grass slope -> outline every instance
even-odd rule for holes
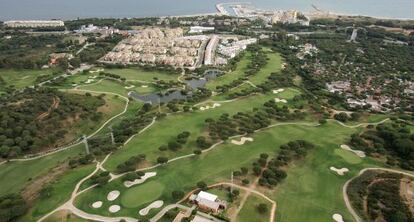
[[[53,189],[49,197],[39,197],[34,204],[34,207],[23,217],[18,220],[22,222],[25,221],[35,221],[44,215],[53,210],[61,204],[62,204],[69,199],[75,185],[79,181],[84,177],[91,173],[94,169],[94,165],[90,165],[77,168],[70,171],[61,176],[49,186]]]
[[[0,69],[0,75],[2,79],[6,82],[6,85],[14,85],[16,89],[20,89],[34,84],[37,77],[43,75],[47,75],[51,74],[57,70],[53,69],[45,69],[39,70],[33,69],[35,70],[28,69],[30,70],[22,69]]]
[[[0,196],[11,193],[15,193],[20,191],[23,187],[33,179],[43,174],[47,174],[50,169],[59,165],[70,157],[76,156],[85,151],[83,145],[79,145],[70,149],[48,156],[38,159],[28,161],[18,162],[11,162],[0,165],[0,188]]]

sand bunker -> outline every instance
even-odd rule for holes
[[[126,86],[123,88],[127,89],[130,89],[136,87],[133,85],[129,85],[131,86]]]
[[[340,146],[342,149],[352,152],[358,156],[362,158],[366,157],[366,156],[365,152],[359,150],[355,150],[351,149],[348,145],[344,144]]]
[[[334,214],[332,217],[332,219],[333,219],[337,222],[344,222],[342,215],[338,214]]]
[[[275,102],[278,103],[279,102],[283,103],[287,103],[287,100],[283,99],[275,98]]]
[[[330,167],[330,171],[331,170],[335,172],[339,175],[343,176],[345,173],[349,172],[349,169],[347,168],[343,168],[339,169],[334,167]]]
[[[140,87],[144,88],[148,88],[148,86],[147,85],[143,85]]]
[[[253,138],[249,137],[241,137],[240,141],[236,140],[231,140],[231,144],[232,143],[236,145],[241,145],[245,144],[246,140],[247,141],[253,142],[254,140]]]
[[[101,207],[103,203],[102,201],[97,201],[93,203],[92,206],[92,207],[96,209]]]
[[[108,212],[115,213],[117,212],[120,211],[121,207],[118,205],[113,205],[111,206],[110,206],[108,210],[110,211]]]
[[[89,73],[97,73],[102,72],[105,70],[103,69],[98,69],[96,70],[90,70]]]
[[[126,181],[124,182],[124,186],[129,188],[130,187],[135,185],[144,183],[146,180],[152,177],[156,176],[157,173],[155,172],[147,172],[149,173],[144,173],[146,174],[139,179],[135,179],[134,181]]]
[[[202,111],[215,108],[218,107],[220,107],[222,105],[218,103],[214,103],[213,106],[207,106],[209,105],[200,107],[201,112]]]
[[[87,79],[85,82],[85,84],[89,84],[95,81],[94,79]]]
[[[154,202],[149,205],[145,208],[141,209],[139,212],[140,215],[143,216],[147,215],[151,209],[154,209],[159,208],[163,206],[164,202],[160,200],[158,200]]]
[[[284,91],[284,89],[275,89],[277,90],[273,90],[273,94],[277,94]]]
[[[121,193],[117,190],[116,190],[109,192],[107,196],[107,200],[110,201],[112,201],[118,198],[120,194]]]

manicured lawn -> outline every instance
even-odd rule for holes
[[[57,70],[53,69],[43,69],[39,70],[35,69],[34,70],[18,69],[19,70],[13,69],[0,69],[0,75],[7,85],[13,85],[18,89],[33,85],[37,77],[43,75],[47,75],[51,74],[55,71]]]
[[[347,162],[351,164],[357,164],[361,162],[363,160],[355,154],[349,151],[338,148],[339,149],[335,149],[335,154],[341,157]]]
[[[159,120],[150,128],[140,135],[135,137],[125,146],[121,149],[115,152],[105,164],[105,166],[108,170],[115,171],[117,165],[125,161],[131,156],[139,154],[146,154],[148,160],[154,163],[158,156],[166,156],[170,158],[180,155],[192,153],[196,146],[195,140],[204,132],[204,121],[208,118],[217,118],[223,113],[234,114],[241,111],[249,111],[256,107],[260,107],[267,101],[273,98],[273,94],[268,94],[266,95],[258,95],[249,97],[230,103],[225,103],[215,109],[211,109],[204,111],[199,111],[191,113],[183,113],[171,115]],[[159,147],[166,144],[183,131],[189,131],[191,134],[187,144],[178,152],[166,151],[162,152],[158,150]]]
[[[319,127],[317,129],[325,129],[325,132],[317,130],[314,132],[309,132],[309,136],[303,138],[308,139],[312,134],[314,138],[310,141],[314,142],[318,145],[316,149],[310,152],[305,161],[298,162],[289,168],[287,179],[280,184],[276,189],[276,193],[272,195],[277,202],[277,206],[276,221],[287,222],[309,221],[313,222],[326,221],[331,221],[332,214],[339,213],[344,217],[344,221],[353,221],[351,215],[349,214],[342,197],[342,187],[346,181],[357,174],[362,168],[376,166],[381,166],[381,163],[376,162],[369,158],[364,159],[358,163],[353,162],[351,163],[336,154],[338,148],[352,133],[357,131],[357,129],[348,129],[332,123],[325,126]],[[337,168],[347,167],[350,172],[341,177],[329,169],[332,165]]]
[[[250,56],[251,56],[249,52],[246,52],[242,59],[237,63],[236,69],[217,78],[207,83],[206,88],[210,89],[211,90],[215,90],[217,86],[224,85],[228,84],[239,78],[244,76],[244,72],[250,62]]]
[[[48,156],[39,159],[27,161],[19,162],[12,162],[0,165],[0,196],[11,193],[19,192],[23,187],[33,179],[40,175],[45,174],[51,169],[71,157],[77,156],[81,153],[84,153],[84,149],[83,145],[79,145],[70,149]]]
[[[89,174],[94,170],[94,165],[90,165],[73,169],[61,176],[55,181],[50,185],[46,185],[52,187],[52,191],[50,197],[41,197],[36,200],[32,209],[23,217],[18,221],[31,221],[37,219],[46,214],[65,202],[65,201],[69,200],[71,193],[75,187],[76,183]]]
[[[277,192],[271,191],[263,191],[278,201],[278,211],[283,219],[292,217],[292,221],[303,221],[304,216],[297,216],[293,209],[297,201],[301,206],[301,210],[307,212],[307,220],[316,221],[326,221],[321,218],[330,218],[333,211],[338,210],[344,214],[346,220],[350,216],[346,213],[345,206],[342,200],[340,190],[343,183],[347,177],[342,178],[333,174],[329,169],[329,165],[346,166],[346,162],[336,156],[333,150],[345,141],[347,137],[357,130],[346,128],[334,123],[329,123],[323,126],[315,127],[288,125],[277,127],[253,134],[254,142],[239,146],[228,143],[219,146],[207,153],[197,157],[186,158],[156,169],[157,175],[153,179],[165,186],[160,197],[158,193],[153,195],[152,202],[158,199],[165,200],[167,205],[171,199],[171,192],[175,190],[183,190],[188,191],[194,188],[198,181],[204,181],[209,184],[222,181],[228,181],[231,171],[242,166],[251,168],[251,164],[261,153],[265,152],[272,156],[279,150],[279,146],[292,140],[304,139],[318,145],[305,160],[297,162],[288,169],[288,180],[276,188]],[[118,180],[81,195],[77,200],[77,206],[86,211],[107,214],[104,210],[98,210],[92,209],[84,204],[92,199],[104,199],[109,191],[116,189],[122,192],[127,189]],[[138,209],[121,210],[117,215],[126,215],[135,216]],[[136,189],[134,193],[136,197],[146,196],[147,189]],[[299,197],[304,192],[307,196],[303,200]],[[309,216],[312,212],[316,215],[315,219]],[[297,172],[299,170],[305,173]],[[279,208],[288,208],[282,210]],[[352,167],[348,166],[353,171]]]
[[[238,218],[237,218],[239,222],[265,222],[269,221],[269,219],[272,207],[272,204],[268,201],[253,194],[251,194],[248,198],[245,204],[239,213]],[[257,207],[260,204],[266,204],[267,208],[267,212],[263,213],[263,214],[258,212]]]
[[[156,89],[150,84],[145,84],[137,82],[135,82],[123,83],[112,80],[108,80],[104,79],[105,80],[97,80],[101,82],[96,82],[93,84],[81,86],[80,85],[79,89],[89,90],[103,92],[110,92],[119,94],[124,96],[127,97],[129,92],[132,91],[136,91],[136,92],[144,94],[156,91]]]
[[[267,53],[268,59],[267,64],[257,73],[249,77],[249,81],[256,85],[259,85],[265,82],[270,75],[271,73],[275,73],[280,72],[282,63],[283,62],[282,58],[279,53],[272,52],[268,52],[270,53]]]
[[[156,81],[155,80],[155,79],[168,81],[172,80],[176,81],[179,75],[170,73],[155,71],[144,71],[143,69],[136,67],[138,68],[133,68],[113,69],[105,69],[104,73],[105,72],[116,74],[127,79],[127,81],[136,80],[152,82]]]
[[[154,198],[161,195],[163,190],[164,190],[164,185],[154,180],[142,184],[141,186],[135,186],[127,190],[122,194],[121,199],[122,206],[124,206],[130,208],[136,207],[140,206],[144,204],[149,204],[154,201]],[[137,195],[138,193],[143,194],[141,195]]]

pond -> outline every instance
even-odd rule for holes
[[[132,91],[127,94],[133,99],[147,103],[156,104],[163,103],[167,103],[174,100],[185,100],[187,97],[192,95],[192,92],[184,93],[180,90],[174,89],[176,90],[170,90],[166,93],[162,93],[156,92],[148,94],[140,94],[136,92]],[[211,80],[216,78],[217,76],[222,75],[223,72],[219,70],[207,70],[203,75],[203,77],[199,78],[193,78],[189,80],[184,81],[188,87],[193,90],[200,88],[204,88],[207,82]]]

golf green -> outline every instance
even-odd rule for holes
[[[156,181],[151,181],[140,185],[138,185],[131,188],[122,194],[121,201],[122,205],[129,208],[137,207],[147,203],[149,204],[150,203],[157,200],[158,197],[160,197],[164,189],[164,185]]]
[[[341,157],[347,162],[351,164],[357,164],[361,162],[362,161],[360,157],[357,156],[353,153],[349,151],[341,149],[335,149],[334,151],[336,155],[337,155]]]

